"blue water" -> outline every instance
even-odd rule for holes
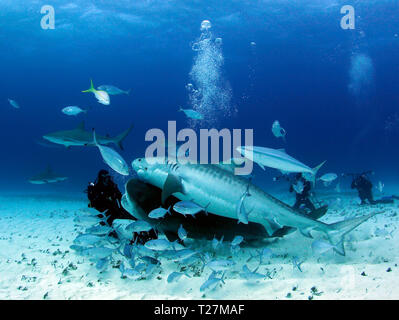
[[[145,132],[152,128],[166,129],[168,120],[176,120],[179,129],[189,125],[178,106],[191,107],[185,86],[191,81],[189,74],[198,53],[190,47],[200,35],[200,23],[205,19],[211,20],[213,36],[222,38],[223,65],[220,74],[231,88],[231,99],[227,108],[232,111],[231,117],[219,111],[214,126],[218,128],[254,128],[254,144],[274,148],[284,147],[290,155],[313,167],[327,159],[323,172],[357,172],[370,169],[375,171],[374,182],[395,183],[399,175],[398,159],[399,120],[394,120],[388,129],[387,121],[396,117],[399,101],[399,62],[397,53],[399,48],[399,10],[396,1],[315,1],[120,1],[116,4],[110,1],[52,1],[55,11],[55,30],[42,30],[40,9],[46,2],[0,1],[0,52],[1,74],[0,87],[1,115],[0,119],[1,155],[1,191],[82,191],[95,176],[98,170],[106,167],[96,149],[91,147],[45,148],[33,142],[46,133],[74,128],[83,119],[88,130],[94,127],[99,134],[119,134],[133,122],[135,128],[125,141],[125,151],[121,153],[128,162],[143,155],[148,143],[144,141]],[[112,84],[124,89],[132,88],[131,96],[111,96],[111,106],[99,105],[93,95],[80,92],[89,88],[90,78],[95,85]],[[371,60],[371,67],[356,72],[365,73],[366,83],[356,95],[349,90],[351,59],[361,54],[366,55]],[[70,178],[67,182],[44,186],[30,185],[26,179],[43,170],[50,163],[55,171]],[[348,3],[356,8],[356,30],[341,30],[340,25],[340,8]],[[71,117],[60,112],[67,105],[90,106],[88,114]],[[286,143],[272,135],[271,126],[275,119],[288,131]],[[271,169],[264,173],[256,167],[256,178],[264,187],[272,186],[271,178],[276,172]],[[17,111],[8,104],[7,98],[15,99],[21,106]],[[212,128],[205,122],[201,127]],[[122,185],[123,177],[116,178]]]

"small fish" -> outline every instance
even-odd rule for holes
[[[324,253],[334,248],[334,246],[327,242],[322,240],[316,240],[314,241],[313,241],[311,246],[312,248],[313,253],[319,255]]]
[[[142,232],[147,232],[154,228],[147,222],[142,220],[137,220],[128,225],[125,229],[126,231],[131,232],[139,233]]]
[[[63,107],[62,112],[65,114],[71,116],[75,116],[81,113],[87,113],[87,110],[81,109],[80,107],[76,106],[68,106],[64,108]]]
[[[205,266],[209,268],[213,271],[225,271],[229,269],[236,264],[235,263],[235,262],[230,260],[222,259],[214,259],[216,260],[212,260],[205,265]]]
[[[173,272],[170,274],[169,275],[167,279],[167,282],[170,283],[179,281],[179,279],[183,276],[187,276],[185,277],[191,278],[187,273],[177,272]]]
[[[17,109],[21,108],[20,107],[18,103],[14,100],[10,99],[8,99],[9,102],[11,106]]]
[[[129,95],[131,91],[131,89],[125,90],[120,89],[115,86],[111,85],[102,85],[97,87],[97,90],[101,90],[106,92],[110,95],[119,95],[124,94]]]
[[[324,181],[322,182],[327,182],[331,183],[333,181],[337,179],[337,174],[333,173],[329,173],[325,174],[318,179],[319,180]]]
[[[244,204],[245,199],[250,196],[251,196],[249,192],[249,183],[247,187],[247,188],[243,195],[241,197],[238,203],[237,202],[236,212],[238,220],[237,224],[238,223],[248,224],[248,217],[249,213],[246,210]]]
[[[98,225],[99,226],[94,226],[86,230],[86,232],[95,235],[107,235],[114,230],[112,228],[108,226]]]
[[[178,110],[184,112],[187,117],[191,119],[197,120],[201,120],[204,119],[204,116],[200,113],[199,112],[192,109],[185,109],[181,108]]]
[[[268,276],[263,274],[257,273],[257,267],[254,271],[250,271],[250,270],[246,264],[242,266],[242,271],[240,274],[241,277],[245,279],[250,281],[254,281],[264,279]]]
[[[250,252],[250,258],[246,261],[248,262],[252,260],[254,258],[259,258],[259,263],[260,265],[264,263],[265,260],[270,260],[270,257],[271,259],[273,255],[273,251],[269,248],[263,248],[262,250],[258,250],[256,255],[252,255]]]
[[[204,211],[207,215],[207,210],[206,210],[209,205],[209,204],[204,209],[203,207],[198,205],[191,201],[180,201],[176,203],[175,203],[173,207],[174,210],[184,216],[189,215],[193,216],[198,213]]]
[[[385,229],[381,229],[377,227],[375,230],[374,235],[378,237],[388,237],[388,236],[392,237],[392,235],[394,231],[394,230],[390,232],[389,232]]]
[[[125,268],[124,264],[122,263],[119,268],[121,272],[122,276],[128,278],[132,280],[136,280],[138,279],[142,276],[140,272],[135,269],[133,269]]]
[[[231,245],[233,246],[237,246],[241,244],[244,239],[243,237],[238,235],[239,236],[234,236],[236,237],[232,240]]]
[[[86,248],[81,251],[82,253],[83,254],[89,256],[93,258],[100,259],[109,258],[107,257],[111,256],[114,251],[114,249],[112,249],[105,247],[92,247],[90,248]]]
[[[107,266],[108,259],[106,258],[102,258],[104,259],[99,259],[96,265],[96,269],[101,272],[105,270]]]
[[[74,244],[84,246],[92,246],[98,243],[105,242],[107,238],[99,236],[90,234],[80,234],[73,242]]]
[[[97,146],[105,163],[113,169],[113,170],[122,175],[128,176],[129,174],[129,168],[127,164],[123,158],[114,150],[109,147],[98,144],[97,141],[95,132],[93,129],[93,137],[95,146]]]
[[[187,237],[187,232],[183,227],[181,224],[178,230],[178,235],[181,241],[184,241]]]
[[[292,259],[292,262],[294,270],[297,269],[301,272],[302,272],[301,265],[302,265],[304,261],[300,262],[299,263],[298,257],[294,256]]]
[[[161,262],[155,258],[154,258],[150,256],[143,256],[139,258],[148,264],[161,265]]]
[[[168,212],[171,215],[170,209],[172,208],[170,206],[168,210],[167,210],[161,207],[158,208],[153,210],[149,213],[148,217],[155,219],[158,219],[163,218]]]
[[[145,243],[144,246],[149,249],[157,251],[161,251],[171,249],[173,249],[173,243],[170,242],[164,239],[154,239],[156,240],[151,240]]]
[[[186,259],[187,259],[197,254],[197,252],[190,249],[181,249],[183,250],[175,251],[174,252],[172,259],[172,260],[176,262],[176,261],[180,261]]]
[[[104,105],[109,105],[110,103],[110,99],[109,95],[106,91],[102,90],[96,90],[94,87],[92,80],[91,81],[91,85],[90,89],[82,91],[83,92],[90,92],[94,94],[98,102]]]
[[[279,121],[277,120],[276,119],[273,123],[272,128],[272,132],[276,138],[280,138],[280,137],[285,141],[283,142],[287,141],[285,139],[286,133],[285,129],[283,129],[280,125]]]
[[[216,249],[222,244],[224,237],[223,235],[220,240],[218,240],[214,237],[212,241],[212,246],[214,250],[218,250]]]
[[[217,285],[221,282],[221,283],[225,284],[224,280],[225,274],[224,272],[221,278],[217,278],[216,275],[217,274],[216,272],[212,272],[212,273],[206,281],[201,285],[200,290],[201,292],[206,291],[210,291],[215,289]]]
[[[95,216],[77,216],[73,221],[77,224],[85,226],[92,226],[101,222],[105,220],[104,218],[99,218]]]

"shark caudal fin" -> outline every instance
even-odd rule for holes
[[[326,162],[326,160],[324,161],[320,164],[311,170],[313,171],[311,183],[312,182],[314,186],[316,181],[316,176],[319,170]]]
[[[129,134],[133,127],[133,125],[131,125],[128,129],[123,132],[115,137],[114,139],[114,143],[122,150],[124,150],[122,143],[122,142],[127,136]]]
[[[328,225],[327,235],[330,242],[334,247],[334,251],[341,255],[345,256],[344,241],[344,236],[357,227],[361,224],[377,214],[383,213],[385,211],[379,211],[364,216],[346,220]]]
[[[94,87],[93,82],[94,81],[90,80],[91,81],[91,85],[90,89],[82,91],[82,92],[86,93],[87,92],[95,92],[96,91]]]

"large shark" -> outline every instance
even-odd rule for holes
[[[50,166],[48,166],[45,171],[29,179],[29,182],[33,184],[44,184],[60,182],[64,181],[68,179],[67,177],[60,176],[53,172]]]
[[[44,135],[43,138],[49,141],[54,143],[63,145],[67,147],[74,146],[95,146],[93,139],[93,135],[91,131],[86,131],[84,127],[84,122],[81,122],[75,129],[55,132]],[[101,136],[97,135],[97,142],[102,145],[107,145],[113,143],[119,146],[120,149],[123,150],[122,142],[130,132],[133,126],[130,126],[129,128],[120,134],[114,137],[106,136]]]
[[[132,161],[132,166],[140,179],[161,189],[163,203],[171,194],[179,199],[192,201],[204,207],[214,214],[230,218],[237,219],[237,206],[242,195],[248,191],[251,196],[245,198],[244,205],[249,213],[248,221],[263,225],[269,235],[273,235],[274,232],[284,226],[296,228],[305,236],[312,238],[311,231],[318,231],[325,234],[337,253],[345,256],[344,241],[344,236],[365,221],[376,214],[376,212],[360,217],[331,224],[327,224],[302,214],[276,198],[268,194],[244,178],[234,174],[233,165],[186,164],[184,165],[161,158],[140,158]]]

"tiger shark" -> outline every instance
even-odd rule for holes
[[[208,210],[214,214],[230,218],[237,219],[237,206],[242,195],[248,191],[251,196],[245,198],[244,204],[249,213],[247,221],[262,224],[270,237],[277,230],[284,226],[296,228],[303,235],[312,239],[312,231],[324,233],[336,252],[345,256],[344,239],[345,235],[376,214],[382,212],[375,212],[367,215],[330,224],[323,223],[301,213],[274,197],[268,194],[247,179],[234,174],[234,165],[218,164],[181,164],[162,158],[140,158],[132,161],[132,166],[141,180],[162,189],[162,203],[171,195],[181,200],[192,201],[203,207],[208,206]]]
[[[86,131],[84,125],[83,120],[77,127],[71,130],[59,131],[47,134],[42,137],[49,141],[54,143],[63,145],[67,147],[74,146],[95,146],[93,139],[93,135],[91,131]],[[114,137],[97,135],[97,142],[102,145],[107,145],[113,143],[119,146],[120,149],[123,150],[122,142],[130,132],[134,126],[132,125],[126,130],[120,134]]]
[[[68,179],[67,177],[60,176],[53,172],[53,171],[50,166],[48,166],[45,171],[29,179],[29,182],[33,184],[43,184],[60,182],[64,181]]]

